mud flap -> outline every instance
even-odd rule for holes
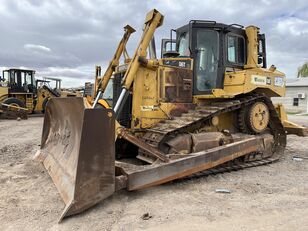
[[[92,109],[86,107],[83,98],[53,98],[49,100],[46,109],[41,144],[41,149],[38,157],[42,162],[52,179],[66,205],[66,206],[61,216],[60,221],[66,216],[72,215],[83,211],[113,194],[115,190],[115,142],[115,121],[112,109]]]

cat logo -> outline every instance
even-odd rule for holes
[[[186,67],[186,63],[184,62],[179,61],[179,67],[181,67],[185,68]]]

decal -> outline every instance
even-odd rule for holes
[[[186,67],[186,63],[184,62],[179,61],[179,67],[181,67],[185,68]]]
[[[169,66],[173,66],[177,67],[190,69],[191,65],[191,60],[189,59],[184,59],[180,60],[176,59],[177,60],[173,59],[163,59],[163,64]]]
[[[141,111],[157,111],[158,110],[158,106],[154,105],[149,105],[147,106],[141,106]]]
[[[274,85],[279,87],[283,87],[284,85],[284,77],[275,77],[275,80]]]
[[[267,83],[267,78],[264,76],[256,75],[252,75],[251,78],[251,82],[252,84],[261,85],[266,85]]]

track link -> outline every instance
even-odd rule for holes
[[[279,158],[268,158],[266,159],[253,161],[251,162],[245,162],[241,164],[234,164],[231,166],[219,167],[211,169],[196,173],[192,175],[181,179],[189,179],[202,177],[206,176],[219,174],[229,172],[236,171],[259,166],[266,165],[279,161]]]

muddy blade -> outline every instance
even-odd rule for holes
[[[114,146],[114,118],[113,111],[109,109],[95,109],[85,108],[83,98],[53,98],[48,103],[45,114],[40,154],[39,158],[43,163],[51,177],[66,205],[65,209],[62,214],[60,220],[64,217],[78,213],[83,211],[111,195],[115,190],[115,162],[114,158],[115,154]]]

